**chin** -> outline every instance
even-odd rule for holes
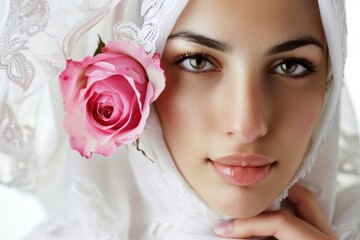
[[[227,216],[231,218],[248,218],[256,216],[265,211],[268,208],[257,208],[254,206],[248,207],[240,206],[236,206],[233,205],[229,206],[221,206],[217,209],[216,210],[222,214]]]
[[[221,192],[213,193],[213,198],[208,198],[209,202],[204,199],[209,205],[209,206],[218,212],[232,218],[249,218],[258,215],[263,212],[268,211],[275,210],[278,204],[275,204],[273,198],[269,198],[268,196],[264,196],[255,194],[249,189],[240,189],[242,190],[227,192]],[[220,199],[219,196],[223,196]]]

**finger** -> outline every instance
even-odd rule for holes
[[[265,213],[252,218],[242,219],[238,219],[222,225],[215,229],[215,233],[223,237],[230,238],[237,238],[244,239],[254,237],[268,237],[272,236],[280,240],[286,240],[290,239],[294,240],[313,239],[322,239],[320,240],[330,239],[325,234],[319,231],[314,227],[298,218],[285,211],[280,210],[280,211]]]
[[[321,208],[313,194],[309,191],[297,184],[290,189],[289,194],[289,200],[294,204],[296,212],[298,215],[298,217],[302,219],[311,225],[328,235],[335,235],[335,234]]]

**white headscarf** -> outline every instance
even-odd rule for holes
[[[69,184],[68,179],[62,180],[58,172],[68,170],[66,166],[79,157],[68,151],[67,138],[58,123],[61,115],[58,107],[61,102],[59,98],[49,96],[59,96],[57,88],[45,85],[64,68],[65,58],[70,56],[79,38],[115,8],[113,23],[114,27],[114,40],[129,38],[144,46],[149,54],[162,53],[167,38],[188,0],[79,0],[52,2],[46,0],[20,1],[9,0],[2,3],[3,16],[8,16],[1,25],[0,52],[0,102],[0,133],[10,130],[15,134],[12,139],[0,137],[0,164],[5,163],[9,170],[4,174],[0,171],[0,181],[8,185],[35,191],[43,188],[49,181]],[[213,226],[229,218],[210,209],[189,186],[176,168],[164,143],[161,128],[155,112],[153,111],[137,146],[129,144],[130,161],[120,166],[132,165],[135,179],[129,180],[126,172],[119,172],[118,181],[121,185],[116,185],[117,193],[110,193],[114,186],[107,186],[103,191],[113,194],[111,199],[104,199],[96,186],[84,179],[78,179],[72,188],[87,211],[81,216],[81,222],[86,234],[86,239],[96,239],[108,237],[112,239],[138,239],[142,236],[149,239],[216,239],[212,232]],[[330,222],[334,212],[336,176],[338,161],[339,117],[339,101],[346,53],[345,38],[346,34],[344,0],[318,0],[322,20],[329,48],[331,71],[328,76],[332,84],[326,95],[326,101],[321,118],[312,138],[312,142],[307,155],[293,180],[278,200],[286,196],[288,188],[299,180],[315,193]],[[111,172],[118,167],[118,154],[104,161],[109,161],[106,171]],[[44,197],[49,207],[63,209],[53,195]],[[130,216],[129,208],[146,211],[139,214],[145,219],[140,220]],[[49,186],[50,192],[60,194],[65,189]],[[141,197],[134,203],[129,200],[128,194]],[[112,201],[120,207],[116,211],[107,205]],[[94,163],[93,173],[99,170],[99,163]],[[53,141],[48,142],[49,134]]]

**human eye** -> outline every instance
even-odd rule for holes
[[[284,58],[277,61],[275,65],[272,69],[271,72],[282,76],[295,78],[299,78],[308,76],[314,73],[315,71],[315,66],[309,61],[305,59],[301,58],[290,57],[288,58]]]
[[[191,73],[201,73],[206,72],[213,71],[217,70],[211,59],[211,57],[204,53],[198,52],[194,53],[185,53],[178,55],[175,59],[174,64],[180,67],[180,69]]]

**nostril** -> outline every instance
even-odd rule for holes
[[[267,134],[240,134],[236,132],[232,132],[228,134],[230,135],[230,136],[237,139],[237,141],[242,142],[240,143],[246,144],[251,143],[265,136]]]
[[[250,143],[254,141],[267,135],[268,131],[265,121],[257,122],[257,123],[253,121],[253,122],[246,124],[240,124],[236,126],[234,126],[228,131],[228,135],[234,138],[235,138],[242,143]]]

